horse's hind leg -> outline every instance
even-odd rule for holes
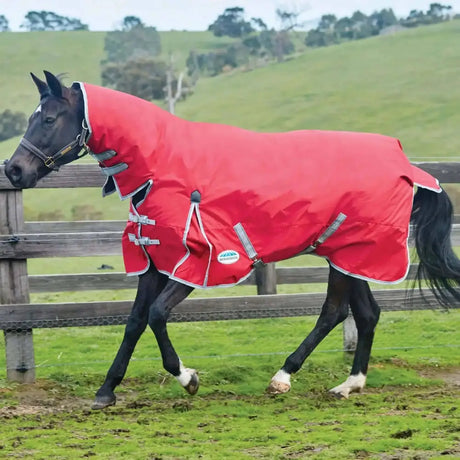
[[[374,298],[366,281],[354,279],[350,299],[350,306],[355,320],[358,333],[358,340],[352,368],[350,375],[345,382],[330,390],[331,393],[340,398],[348,398],[350,393],[361,391],[365,385],[368,366],[374,335],[375,329],[379,319],[380,309]]]
[[[169,338],[167,330],[167,319],[172,309],[192,292],[193,288],[175,281],[169,280],[164,289],[150,307],[148,322],[157,340],[161,354],[164,368],[175,377],[188,393],[194,394],[198,391],[199,381],[196,371],[192,369],[185,368],[179,358]]]
[[[127,322],[122,343],[114,360],[108,372],[105,380],[103,384],[97,392],[95,400],[92,406],[93,409],[101,409],[116,404],[116,397],[114,393],[115,387],[120,384],[126,372],[131,357],[138,341],[147,326],[149,309],[153,298],[157,297],[164,287],[168,278],[165,275],[161,274],[152,266],[145,274],[139,276],[139,280],[137,293],[132,310]]]
[[[305,360],[315,348],[328,334],[334,327],[345,319],[348,315],[348,308],[351,289],[352,279],[348,276],[339,272],[331,266],[326,300],[324,304],[320,315],[314,328],[311,332],[295,351],[287,358],[283,367],[273,377],[267,390],[270,393],[274,394],[287,392],[290,388],[290,379],[291,375],[299,370]]]

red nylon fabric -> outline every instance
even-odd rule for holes
[[[322,131],[297,131],[285,133],[257,133],[230,126],[186,121],[172,115],[150,103],[126,94],[88,84],[80,84],[84,92],[86,116],[91,132],[88,145],[96,155],[107,150],[116,150],[117,156],[100,164],[105,168],[124,162],[129,168],[113,176],[121,197],[128,196],[152,180],[151,189],[137,209],[131,203],[131,213],[156,220],[155,226],[128,222],[123,238],[123,253],[126,271],[133,274],[145,271],[149,264],[147,252],[157,269],[180,281],[198,287],[232,285],[247,277],[253,266],[233,227],[241,222],[259,258],[265,263],[278,261],[294,256],[309,246],[343,213],[347,217],[335,233],[317,247],[315,253],[326,258],[341,271],[366,279],[385,282],[399,282],[407,275],[408,263],[407,239],[414,184],[437,191],[441,190],[435,178],[410,164],[397,139],[375,134]],[[140,246],[129,240],[129,235],[159,240],[160,244]],[[201,202],[192,205],[191,198],[193,191],[199,191]]]

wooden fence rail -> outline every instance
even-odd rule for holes
[[[131,289],[137,287],[137,277],[128,277],[123,273],[107,273],[27,276],[27,258],[108,255],[119,255],[121,251],[121,235],[125,221],[57,222],[24,222],[23,214],[22,191],[13,188],[5,176],[0,165],[0,329],[4,330],[6,345],[8,379],[24,382],[30,382],[35,380],[32,333],[33,328],[123,324],[129,314],[132,301],[110,301],[45,304],[30,304],[29,293],[42,292],[58,292],[109,289]],[[240,297],[188,299],[178,305],[171,317],[171,321],[196,321],[294,316],[318,314],[324,298],[324,293],[268,295]],[[327,283],[328,267],[311,267],[281,268],[270,264],[264,270],[256,271],[244,284],[257,285],[258,294],[276,294],[276,284],[315,283]],[[105,179],[96,165],[76,164],[63,167],[58,174],[52,174],[41,181],[37,188],[101,187]],[[405,291],[393,289],[374,292],[383,310],[415,310],[431,308],[435,305],[433,295],[415,292],[410,302]],[[417,163],[420,167],[438,178],[441,183],[460,183],[460,162],[443,163]],[[454,245],[460,246],[460,224],[454,224],[452,240]],[[413,278],[416,267],[411,267],[409,278]]]

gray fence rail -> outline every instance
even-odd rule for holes
[[[130,312],[132,301],[107,301],[72,303],[30,304],[30,292],[57,292],[108,289],[128,289],[136,287],[137,279],[118,273],[51,275],[28,276],[26,260],[32,258],[107,255],[119,255],[121,251],[121,235],[125,222],[116,221],[66,222],[24,222],[22,191],[14,189],[4,175],[2,165],[0,173],[0,329],[4,330],[6,346],[8,380],[30,382],[35,380],[32,332],[33,328],[40,328],[124,324]],[[272,263],[262,269],[255,272],[245,283],[256,285],[259,296],[206,298],[185,300],[174,311],[170,321],[198,321],[298,316],[318,314],[324,298],[324,293],[276,295],[276,284],[323,283],[327,281],[328,267],[276,268]],[[77,164],[63,167],[58,173],[46,177],[38,184],[39,188],[101,187],[104,180],[97,165]],[[384,310],[418,310],[435,307],[433,295],[416,291],[409,300],[406,291],[393,289],[376,291],[375,295]],[[460,162],[443,163],[417,163],[421,168],[437,177],[441,183],[460,183]],[[454,224],[452,240],[455,245],[460,246],[460,224]],[[412,267],[408,278],[413,278],[416,267]]]

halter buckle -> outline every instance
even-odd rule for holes
[[[45,166],[51,169],[52,169],[55,163],[55,161],[53,157],[47,157],[47,158],[44,162]]]

